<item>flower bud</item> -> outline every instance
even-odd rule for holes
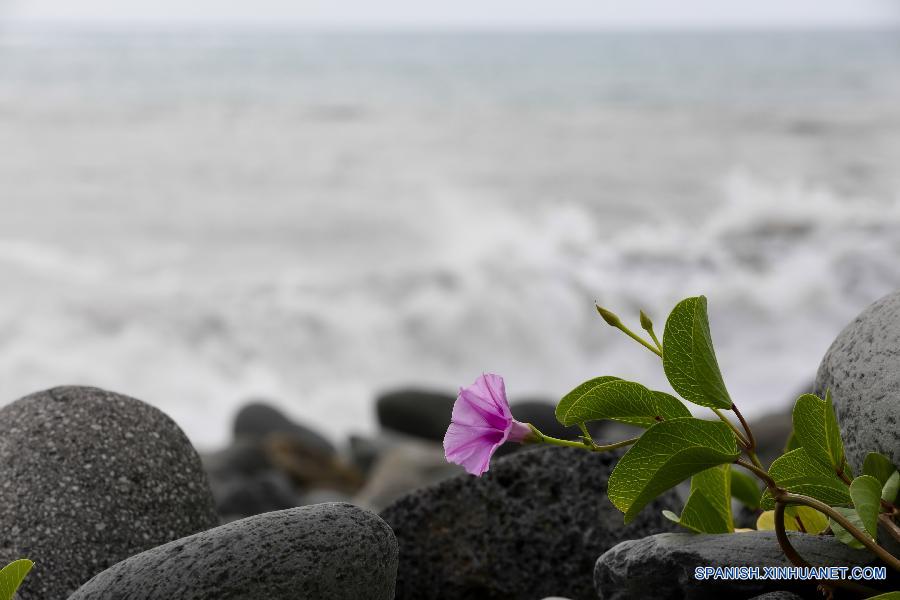
[[[621,324],[619,317],[610,311],[598,305],[596,305],[597,310],[606,323],[614,327],[619,327]]]

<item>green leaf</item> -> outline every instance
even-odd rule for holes
[[[829,393],[826,393],[826,399],[824,400],[812,394],[805,394],[799,397],[795,404],[793,411],[793,430],[799,444],[806,450],[810,457],[837,471],[844,470],[845,466],[844,450]]]
[[[900,591],[893,591],[873,596],[868,597],[863,600],[900,600]]]
[[[562,424],[564,415],[569,412],[571,405],[577,402],[583,396],[593,389],[593,388],[606,383],[619,380],[620,378],[612,376],[600,376],[589,380],[579,385],[563,397],[558,403],[555,412],[557,420]]]
[[[794,432],[800,445],[811,457],[836,471],[844,470],[846,462],[844,458],[844,446],[834,413],[834,407],[831,403],[831,394],[826,391],[824,400],[812,394],[804,394],[797,399],[793,412]]]
[[[583,384],[565,396],[557,406],[556,415],[559,422],[567,426],[597,420],[608,419],[643,427],[648,427],[661,420],[690,416],[690,412],[680,400],[664,392],[652,391],[637,383],[615,379],[615,380],[598,381],[593,385]]]
[[[612,503],[625,514],[625,524],[631,522],[640,510],[659,494],[691,476],[711,467],[732,462],[739,457],[735,436],[722,421],[705,421],[690,417],[682,417],[658,423],[649,428],[618,462],[608,481],[608,495]]]
[[[773,462],[769,470],[769,475],[782,487],[789,491],[810,496],[822,501],[831,506],[850,504],[851,500],[846,484],[839,479],[834,471],[820,462],[811,458],[805,448],[799,448],[781,456]],[[775,502],[768,490],[763,493],[760,505],[763,509],[773,509]]]
[[[881,497],[885,502],[894,503],[900,490],[900,472],[895,471],[888,479],[889,480],[883,485]]]
[[[853,480],[850,486],[850,496],[854,504],[857,513],[866,530],[874,540],[877,536],[877,522],[880,505],[882,485],[874,476],[862,475]]]
[[[855,549],[862,549],[866,547],[840,525],[835,521],[830,519],[829,524],[836,538],[843,543]],[[848,519],[855,527],[861,531],[865,532],[865,527],[856,511],[852,508],[842,507],[832,507],[838,512]]]
[[[813,508],[797,505],[791,505],[786,507],[785,511],[787,519],[793,520],[798,526],[798,530],[813,534],[818,534],[829,528],[829,518]],[[802,522],[802,529],[799,527]]]
[[[728,409],[732,406],[732,401],[725,386],[714,351],[709,327],[707,311],[707,302],[704,296],[686,298],[674,307],[668,318],[665,326],[663,338],[663,365],[666,376],[675,391],[688,401],[705,407]]]
[[[889,458],[882,454],[873,452],[867,454],[863,466],[863,474],[874,476],[883,486],[897,469]]]
[[[730,464],[725,464],[702,471],[693,476],[691,482],[691,491],[680,518],[669,511],[664,511],[664,516],[687,528],[700,533],[734,533],[734,527],[731,506],[731,491]]]
[[[809,507],[792,505],[785,507],[785,530],[801,531],[813,534],[817,534],[822,532],[829,527],[829,521],[827,517],[815,510]],[[760,514],[757,520],[757,530],[775,530],[774,516],[775,510],[769,510]]]
[[[759,508],[761,492],[755,478],[741,471],[735,469],[731,469],[731,494],[751,510],[755,510]]]
[[[21,584],[34,565],[33,561],[26,559],[20,559],[9,564],[0,571],[0,600],[12,600]]]
[[[794,432],[792,431],[788,438],[783,452],[786,453],[798,448],[801,446]]]

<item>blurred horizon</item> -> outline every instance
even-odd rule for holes
[[[296,3],[285,0],[261,0],[250,5],[236,0],[196,0],[188,4],[174,0],[135,0],[125,3],[108,0],[0,0],[0,18],[15,23],[90,23],[118,27],[199,25],[213,27],[294,27],[346,31],[372,30],[391,32],[411,30],[432,31],[448,30],[535,31],[557,30],[564,31],[666,30],[831,29],[883,27],[893,28],[900,24],[900,5],[894,0],[796,0],[790,3],[767,0],[746,4],[723,3],[715,0],[686,0],[674,6],[664,0],[634,0],[626,4],[608,4],[579,0],[561,0],[551,5],[540,0],[494,0],[488,3],[471,0],[459,0],[453,4],[431,5],[409,0],[382,0],[376,3],[363,0],[326,0]]]

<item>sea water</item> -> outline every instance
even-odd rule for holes
[[[605,325],[593,309],[596,300],[637,326],[637,310],[647,310],[661,332],[668,309],[683,296],[707,294],[719,360],[733,398],[752,416],[783,407],[813,378],[822,355],[841,328],[871,301],[900,287],[900,37],[894,32],[646,34],[317,34],[282,31],[91,32],[5,29],[0,41],[0,404],[54,384],[92,384],[132,395],[164,408],[202,449],[224,444],[234,412],[249,396],[263,396],[334,437],[375,428],[372,401],[378,391],[408,384],[452,390],[486,371],[505,375],[510,396],[556,398],[592,375],[616,374],[667,389],[657,358]]]

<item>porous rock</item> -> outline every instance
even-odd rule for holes
[[[96,574],[130,555],[219,524],[211,493],[197,453],[179,427],[161,411],[141,401],[123,395],[87,387],[60,387],[30,395],[0,409],[0,548],[0,563],[26,557],[37,563],[19,592],[19,600],[52,600],[63,598]]]
[[[774,531],[753,531],[732,534],[665,533],[620,543],[606,552],[597,560],[594,577],[598,597],[602,600],[627,600],[652,597],[661,600],[700,600],[726,598],[736,600],[774,591],[789,591],[806,597],[815,585],[801,580],[727,579],[699,579],[694,576],[696,567],[760,567],[791,567],[778,543]],[[816,536],[793,532],[787,532],[792,544],[802,557],[814,566],[861,566],[873,560],[873,556],[865,551],[855,550],[841,543],[831,536]]]
[[[308,506],[263,514],[237,521],[157,547],[122,561],[88,581],[68,600],[294,600],[303,599],[356,600],[391,600],[394,596],[394,584],[397,567],[397,542],[389,527],[375,514],[347,504],[335,503]]]
[[[560,595],[578,600],[593,598],[592,571],[595,558],[618,542],[674,529],[675,525],[660,515],[662,509],[681,506],[673,491],[650,503],[631,524],[625,526],[623,516],[606,498],[607,480],[621,452],[595,454],[576,449],[553,447],[517,453],[494,462],[489,472],[480,479],[464,474],[407,495],[381,513],[396,534],[400,545],[400,564],[397,586],[397,600],[418,599],[462,600],[467,598],[521,600]]]
[[[895,465],[900,465],[900,290],[883,298],[871,305],[845,327],[828,350],[819,367],[815,385],[816,393],[822,396],[830,389],[848,460],[856,473],[860,472],[867,452],[879,452],[891,458]]]

